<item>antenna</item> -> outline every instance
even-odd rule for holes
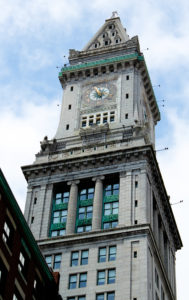
[[[155,152],[157,152],[164,151],[170,149],[168,147],[164,147],[166,148],[155,150]]]
[[[180,200],[180,201],[172,203],[171,202],[171,206],[174,205],[178,204],[183,203],[183,200]]]

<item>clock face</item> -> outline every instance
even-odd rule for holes
[[[112,102],[111,103],[116,101],[116,86],[112,83],[101,82],[99,83],[91,84],[83,88],[82,102],[82,106],[83,108],[86,107],[91,106],[91,107],[104,105],[104,104],[108,103]]]
[[[103,100],[108,97],[109,93],[110,93],[108,88],[106,87],[100,87],[94,86],[91,91],[89,96],[92,101],[98,101]]]

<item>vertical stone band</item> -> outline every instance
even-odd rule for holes
[[[96,230],[100,230],[101,228],[102,209],[103,195],[103,181],[105,177],[104,176],[100,176],[92,179],[94,182],[95,180],[95,190],[93,204],[93,210],[92,227],[92,231]]]
[[[67,223],[66,224],[66,234],[73,234],[75,231],[76,215],[77,211],[77,207],[78,189],[78,185],[80,181],[78,179],[77,181],[73,181],[66,183],[69,185],[71,185],[70,190],[70,195],[68,205]]]

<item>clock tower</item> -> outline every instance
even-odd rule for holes
[[[59,79],[63,89],[62,107],[59,124],[55,137],[50,141],[46,136],[41,143],[41,150],[36,156],[34,164],[22,167],[28,186],[28,190],[25,211],[25,217],[42,251],[49,266],[60,273],[60,294],[62,299],[75,300],[169,300],[176,300],[175,265],[175,252],[182,247],[182,244],[156,158],[155,149],[155,126],[160,119],[160,114],[144,58],[137,36],[130,38],[123,26],[117,13],[113,12],[111,18],[106,20],[104,24],[81,51],[71,49],[69,55],[69,64],[64,66],[59,74]]]

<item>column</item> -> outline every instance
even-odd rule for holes
[[[132,178],[132,172],[128,171],[129,172],[121,172],[120,175],[120,181],[119,200],[119,225],[122,226],[129,226],[131,225],[132,209],[132,182],[131,184]]]
[[[92,227],[92,231],[99,230],[101,229],[102,213],[103,192],[103,181],[105,177],[104,176],[100,176],[92,179],[94,182],[95,180],[95,190],[93,204],[93,210]]]
[[[73,181],[66,183],[69,185],[71,185],[70,190],[70,195],[68,205],[68,211],[66,227],[66,234],[73,234],[75,231],[76,215],[77,211],[77,207],[78,189],[78,185],[80,181],[78,179],[77,181]]]

